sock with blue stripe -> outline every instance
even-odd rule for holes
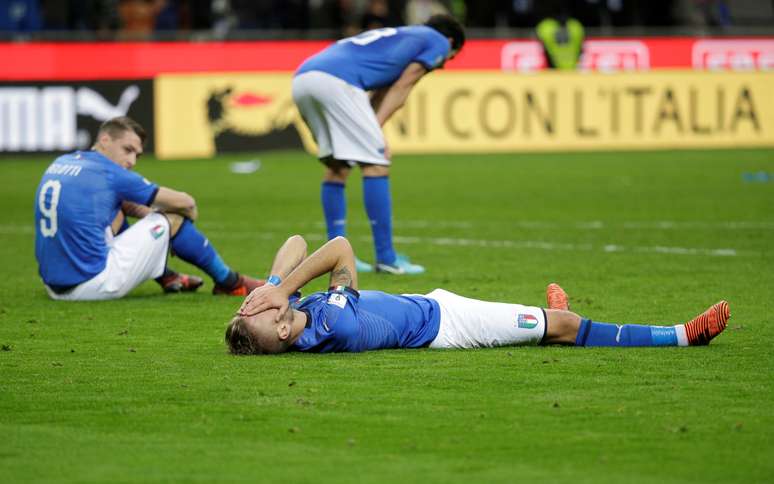
[[[376,261],[387,264],[393,264],[397,258],[392,243],[392,217],[390,187],[388,175],[380,177],[363,177],[363,192],[365,208],[370,222],[376,251]]]
[[[583,319],[576,338],[575,346],[627,346],[631,347],[640,346],[687,346],[688,342],[684,325],[668,326],[653,326],[629,324],[621,325],[591,321],[590,319]]]
[[[328,239],[330,240],[338,236],[344,236],[346,232],[346,214],[347,210],[345,192],[345,185],[337,182],[324,181],[321,186],[321,198],[327,230]]]
[[[177,233],[171,240],[171,247],[175,254],[182,259],[198,267],[211,276],[215,283],[222,286],[231,287],[238,278],[237,273],[232,270],[225,263],[205,236],[195,228],[194,224],[186,218]]]

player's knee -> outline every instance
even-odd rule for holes
[[[186,219],[185,217],[179,214],[173,213],[166,213],[164,214],[169,222],[170,226],[170,235],[175,236]]]
[[[581,317],[574,313],[569,311],[546,309],[547,323],[546,335],[544,339],[544,343],[549,344],[574,344],[581,322]]]
[[[370,177],[378,177],[389,176],[389,166],[378,165],[362,164],[361,168],[363,176]]]
[[[331,242],[341,246],[350,248],[351,250],[351,245],[348,239],[344,236],[336,236],[335,238],[331,239],[330,243]]]
[[[325,181],[335,182],[345,184],[347,180],[350,170],[349,168],[337,167],[333,167],[329,166],[326,170],[324,177]]]

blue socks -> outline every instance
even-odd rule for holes
[[[382,263],[393,264],[397,258],[392,243],[392,216],[389,177],[363,177],[363,192],[365,209],[371,225],[376,254],[376,260]],[[327,230],[327,235],[329,240],[339,236],[344,236],[346,232],[346,215],[347,211],[345,191],[345,185],[337,182],[325,181],[321,184],[321,198]]]
[[[396,256],[392,243],[392,216],[389,177],[363,177],[363,192],[365,208],[370,222],[375,246],[377,262],[388,264],[395,264]]]
[[[330,240],[338,236],[344,236],[346,232],[346,213],[347,209],[346,204],[345,189],[345,185],[337,182],[324,181],[321,186],[321,198],[327,230],[328,239]]]
[[[213,278],[216,284],[221,285],[225,285],[235,279],[236,274],[224,262],[205,236],[196,229],[194,225],[190,220],[186,219],[183,223],[175,236],[170,241],[172,249],[177,256],[201,269]]]
[[[627,346],[631,347],[638,346],[679,346],[687,345],[684,327],[680,325],[676,326],[649,326],[629,324],[621,325],[597,322],[583,318],[576,339],[575,346]],[[680,333],[682,329],[682,339]]]

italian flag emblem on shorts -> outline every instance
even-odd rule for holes
[[[157,224],[150,229],[150,233],[154,239],[158,239],[163,236],[165,232],[165,227],[161,224]]]
[[[538,321],[536,317],[529,314],[518,314],[517,321],[518,328],[531,329],[537,327]]]

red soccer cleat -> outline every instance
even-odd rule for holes
[[[203,284],[203,279],[197,276],[173,272],[167,276],[163,277],[158,281],[165,293],[194,292]]]
[[[213,286],[212,294],[217,295],[246,296],[255,289],[264,285],[265,281],[240,274],[236,284],[230,288],[218,285]]]
[[[720,301],[712,306],[703,313],[693,319],[685,324],[686,335],[688,340],[689,345],[706,345],[726,328],[726,324],[730,317],[730,310],[727,301]]]
[[[546,299],[548,308],[552,309],[568,311],[569,307],[568,297],[565,291],[556,283],[550,283],[546,289]]]

